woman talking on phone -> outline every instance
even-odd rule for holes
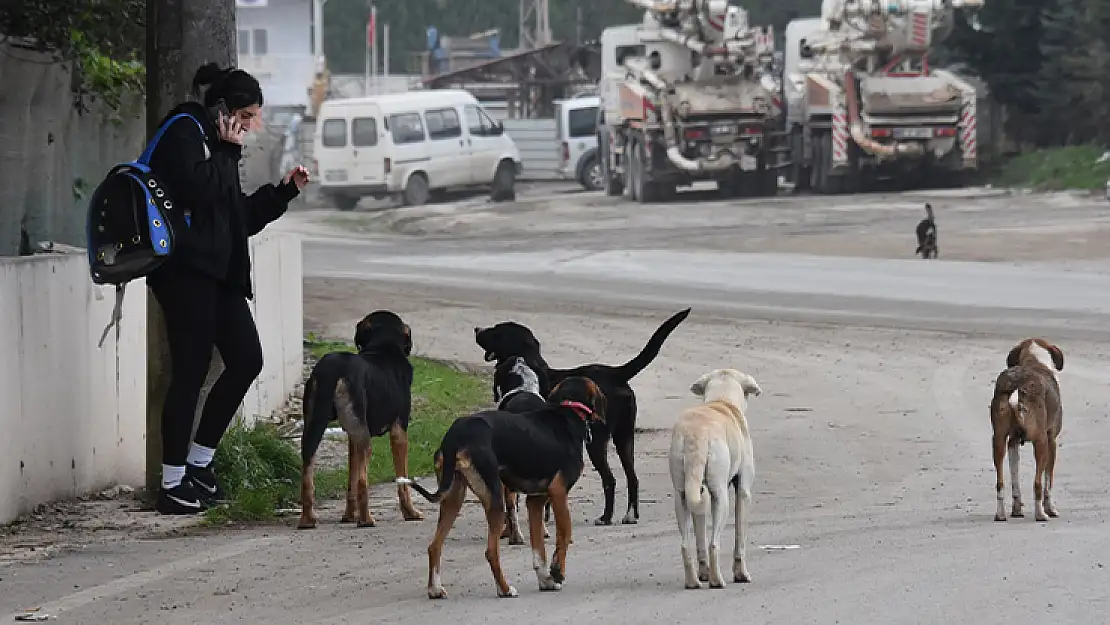
[[[223,69],[212,62],[199,68],[193,80],[193,93],[201,100],[182,103],[168,114],[189,113],[204,129],[185,117],[170,124],[149,163],[177,205],[185,210],[187,226],[176,231],[176,248],[169,260],[149,275],[147,282],[164,313],[171,361],[171,379],[162,414],[162,483],[155,509],[164,514],[198,513],[224,497],[212,467],[214,452],[248,390],[262,368],[262,349],[248,301],[253,297],[248,239],[285,213],[289,203],[309,181],[308,170],[295,166],[279,184],[266,184],[250,195],[243,194],[238,173],[244,135],[259,123],[263,98],[258,81],[243,69]],[[219,350],[225,368],[208,395],[194,439],[190,439],[199,394],[209,371],[213,347]]]

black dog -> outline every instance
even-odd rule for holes
[[[412,347],[411,330],[396,314],[388,311],[374,311],[357,324],[354,338],[358,353],[332,352],[319,359],[306,382],[303,401],[304,419],[301,447],[302,456],[301,515],[297,529],[316,528],[317,517],[314,511],[314,488],[313,471],[315,454],[330,422],[338,421],[348,435],[348,458],[349,478],[343,522],[357,521],[358,527],[372,527],[375,523],[368,506],[368,489],[366,473],[371,451],[371,439],[389,431],[396,476],[407,477],[408,459],[407,430],[410,418],[413,369],[408,359]],[[404,520],[419,520],[424,517],[413,505],[407,486],[399,484],[398,495]]]
[[[539,342],[529,328],[514,322],[502,322],[488,328],[475,328],[477,344],[485,350],[485,360],[502,362],[519,355],[539,375],[542,394],[547,394],[552,386],[572,376],[582,376],[593,380],[605,395],[608,403],[608,414],[605,424],[596,427],[587,450],[592,463],[602,478],[605,500],[604,514],[595,521],[596,526],[612,524],[616,482],[606,455],[608,440],[612,439],[626,476],[629,491],[628,510],[622,522],[626,524],[636,523],[639,519],[638,502],[638,479],[634,467],[634,438],[637,409],[635,394],[628,382],[651,363],[670,334],[691,313],[688,308],[673,315],[656,330],[640,354],[622,366],[591,364],[563,370],[551,368],[542,357]]]
[[[923,259],[936,258],[938,254],[937,239],[937,231],[932,207],[928,202],[925,206],[927,217],[919,222],[916,228],[916,233],[918,244],[914,254],[920,254]]]
[[[514,357],[499,363],[494,371],[493,386],[494,400],[498,402],[498,410],[514,413],[523,413],[540,409],[546,405],[546,401],[540,393],[539,377],[533,369],[529,367],[521,357]],[[520,528],[518,513],[519,501],[515,493],[505,489],[506,525],[502,538],[509,538],[510,545],[523,545],[524,541]],[[545,519],[550,517],[551,505],[549,501],[545,507]],[[545,525],[544,538],[548,537],[549,533]]]
[[[479,412],[458,419],[450,426],[434,456],[438,488],[433,494],[408,478],[397,478],[398,483],[409,484],[429,501],[441,503],[437,529],[428,549],[429,561],[428,596],[433,599],[447,596],[439,575],[443,544],[461,509],[468,486],[483,505],[488,523],[488,538],[486,554],[500,597],[514,597],[518,592],[508,583],[502,571],[499,556],[499,542],[504,520],[503,488],[526,494],[534,568],[541,590],[559,590],[566,574],[566,555],[571,536],[571,519],[567,494],[581,476],[584,465],[582,454],[583,443],[590,441],[591,425],[605,421],[606,397],[594,382],[584,377],[567,377],[555,388],[542,408],[518,414],[497,410]],[[556,546],[551,565],[547,571],[541,514],[546,500],[552,501],[556,519]]]

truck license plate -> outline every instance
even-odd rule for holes
[[[348,174],[346,170],[329,170],[325,172],[325,181],[332,182],[345,182],[348,178]]]
[[[933,129],[928,127],[921,127],[917,128],[899,128],[895,129],[894,134],[895,138],[902,139],[928,139],[933,137]]]

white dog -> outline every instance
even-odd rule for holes
[[[748,395],[758,396],[763,392],[753,377],[734,369],[718,369],[701,376],[689,389],[705,402],[685,410],[673,429],[669,457],[670,474],[675,492],[675,508],[682,544],[681,551],[685,573],[685,587],[691,589],[702,588],[701,581],[708,581],[711,587],[722,589],[725,585],[720,566],[720,540],[724,528],[729,485],[736,489],[735,510],[735,538],[733,574],[734,582],[751,582],[751,577],[746,566],[746,533],[754,474],[753,446],[745,414]],[[694,524],[698,563],[696,569],[689,543],[691,519]],[[710,512],[713,518],[709,531],[708,555],[706,551],[707,516]]]

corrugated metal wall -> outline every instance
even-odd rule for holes
[[[558,179],[555,170],[558,163],[557,145],[555,138],[555,124],[553,119],[512,119],[503,121],[506,132],[520,149],[523,166],[522,180],[538,181]],[[300,125],[300,135],[302,150],[306,160],[314,167],[313,150],[313,139],[316,122],[306,121]]]
[[[520,150],[523,167],[522,180],[557,180],[556,168],[558,164],[558,157],[554,119],[507,119],[502,122],[506,131]]]

